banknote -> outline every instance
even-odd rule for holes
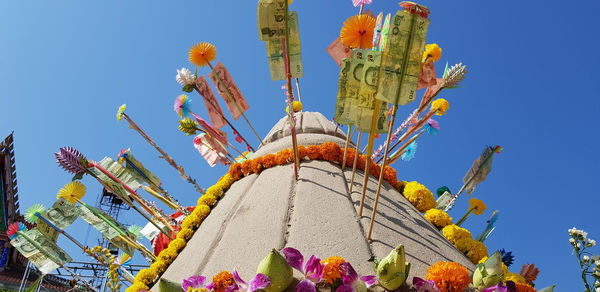
[[[104,157],[98,164],[133,190],[137,190],[141,186],[142,182],[137,177],[133,175],[131,171],[122,166],[109,157]],[[94,167],[87,169],[104,185],[113,193],[123,199],[130,203],[132,202],[129,192],[118,182],[115,181],[101,171]]]
[[[223,127],[226,123],[223,111],[219,104],[213,91],[204,76],[199,76],[195,81],[195,89],[202,97],[212,124],[214,127],[219,128]]]
[[[356,68],[356,63],[351,58],[343,59],[340,71],[340,75],[338,81],[338,90],[336,98],[336,108],[334,116],[334,121],[340,124],[349,125],[354,125],[357,117],[357,110],[358,95],[360,88],[360,80],[357,80],[353,75],[354,71],[362,69],[362,67]]]
[[[79,216],[79,210],[75,206],[64,199],[59,197],[51,207],[41,213],[40,215],[58,228],[60,229],[64,229],[71,225]],[[36,224],[36,228],[42,233],[49,238],[55,243],[58,236],[58,231],[54,228],[45,223],[43,220],[38,220]]]
[[[121,238],[121,235],[126,236],[134,241],[136,237],[128,231],[126,227],[110,216],[101,210],[90,206],[76,206],[80,211],[82,219],[101,233],[104,238],[108,240],[118,248],[131,256],[134,254],[135,248]]]
[[[214,83],[218,93],[223,98],[227,105],[227,107],[234,119],[238,119],[241,115],[241,114],[249,109],[247,102],[228,71],[222,63],[218,62],[213,71],[209,75],[209,77]],[[238,106],[242,111],[238,110]],[[230,93],[231,97],[228,97]]]
[[[258,23],[259,39],[265,41],[274,40],[278,40],[285,37],[286,29],[285,17],[287,10],[285,0],[259,0],[257,10],[257,19]]]
[[[288,52],[290,64],[290,72],[293,78],[299,78],[303,76],[303,69],[301,51],[301,46],[297,13],[292,11],[288,15],[289,29],[289,52]],[[282,39],[278,39],[276,40],[271,40],[267,41],[267,56],[272,80],[285,80],[286,78],[284,53]]]
[[[226,151],[214,138],[206,136],[207,135],[203,133],[195,137],[194,142],[194,146],[200,154],[207,162],[213,168],[217,163],[221,163],[226,165],[230,162],[226,158]]]
[[[337,65],[341,67],[342,63],[343,60],[350,57],[352,53],[352,49],[349,47],[343,44],[340,38],[338,37],[330,44],[326,50],[331,57]]]
[[[144,181],[151,185],[160,186],[162,183],[160,179],[154,174],[146,168],[144,166],[141,162],[137,160],[133,154],[132,154],[130,148],[121,152],[120,155],[122,157],[126,157],[126,162],[125,166],[129,173],[133,176],[139,181]]]
[[[43,274],[47,274],[53,271],[59,267],[73,260],[67,253],[55,244],[52,240],[36,229],[32,229],[30,230],[18,232],[16,237],[11,241],[11,245],[38,268]]]
[[[406,13],[398,11],[391,21],[382,57],[381,66],[380,86],[376,96],[377,99],[395,104],[404,105],[415,100],[417,84],[421,69],[421,59],[425,44],[429,20],[418,15]]]
[[[436,85],[437,81],[436,73],[435,71],[435,67],[433,61],[429,61],[422,65],[422,66],[417,85],[417,90],[424,88],[427,88]]]

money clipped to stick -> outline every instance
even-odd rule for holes
[[[351,48],[342,43],[341,39],[338,36],[329,46],[326,50],[336,64],[341,67],[342,65],[342,61],[347,58],[351,57],[352,52]]]
[[[245,112],[250,108],[237,85],[235,83],[231,75],[222,63],[218,62],[209,75],[209,77],[215,85],[218,93],[226,103],[228,109],[236,121],[244,112]]]
[[[72,204],[63,198],[58,198],[55,202],[51,207],[44,211],[39,214],[47,220],[52,224],[60,229],[64,229],[71,225],[80,215],[79,209],[78,209]],[[54,228],[50,226],[43,220],[40,220],[36,222],[38,230],[54,242],[56,242],[59,232]]]
[[[287,30],[286,23],[287,3],[283,0],[259,0],[257,8],[257,14],[259,37],[260,40],[265,41],[279,40],[286,37]]]
[[[422,63],[421,57],[425,46],[426,36],[429,23],[429,19],[423,17],[417,14],[410,14],[399,10],[392,19],[390,23],[389,30],[385,39],[384,49],[381,61],[381,74],[379,83],[386,86],[380,86],[376,96],[377,99],[393,104],[404,105],[415,100],[416,96],[417,84],[420,76]]]
[[[224,117],[223,111],[218,102],[214,93],[209,84],[204,76],[201,76],[195,79],[195,89],[202,97],[208,113],[211,122],[215,128],[220,128],[224,126],[227,122]]]
[[[303,77],[303,66],[302,61],[300,36],[298,22],[298,17],[296,12],[290,11],[288,15],[289,30],[288,45],[289,48],[288,53],[290,65],[290,72],[293,78],[299,78]],[[287,76],[286,75],[284,53],[281,40],[271,40],[267,41],[267,54],[270,72],[272,80],[286,80]]]
[[[26,258],[32,263],[44,274],[48,274],[58,268],[63,266],[67,263],[72,261],[72,258],[51,239],[35,228],[30,230],[22,230],[16,232],[15,236],[11,241],[11,245],[15,248]]]
[[[123,149],[119,154],[119,163],[125,162],[125,167],[133,177],[134,177],[139,181],[143,181],[147,183],[154,188],[159,188],[162,184],[161,180],[154,174],[150,171],[139,161],[135,158],[130,149]]]
[[[105,169],[130,188],[135,190],[141,187],[141,182],[129,171],[111,158],[105,157],[97,164]],[[95,167],[91,167],[87,170],[92,173],[103,185],[108,186],[113,193],[127,202],[131,205],[133,203],[127,190],[122,184],[114,180],[109,176]]]
[[[126,227],[110,216],[102,211],[94,207],[81,205],[76,207],[80,210],[81,218],[94,228],[100,232],[104,238],[108,240],[118,248],[132,257],[137,247],[131,243],[136,241],[136,236],[128,231]]]

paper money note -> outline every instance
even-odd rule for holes
[[[422,66],[417,85],[417,90],[424,88],[430,87],[434,85],[436,85],[437,81],[436,75],[435,68],[433,61],[429,61],[422,65]]]
[[[211,121],[214,127],[219,128],[223,127],[226,123],[223,112],[217,100],[213,91],[204,76],[199,76],[195,81],[196,90],[203,98],[204,103],[207,109],[208,114]]]
[[[162,183],[160,179],[154,174],[150,171],[139,161],[135,157],[132,153],[130,149],[127,149],[120,154],[120,156],[126,157],[126,162],[125,166],[129,173],[133,176],[139,181],[144,181],[151,185],[160,186]]]
[[[241,114],[249,109],[249,107],[244,97],[239,89],[233,80],[231,75],[222,63],[218,62],[213,71],[208,75],[213,82],[220,96],[223,98],[227,105],[228,110],[230,111],[234,119],[238,119],[241,115]],[[223,84],[217,79],[217,74],[218,76]],[[238,109],[238,105],[241,110],[241,113]],[[227,95],[231,93],[231,98]]]
[[[421,69],[421,59],[425,44],[427,31],[429,20],[420,16],[398,11],[391,21],[388,34],[384,48],[381,65],[380,86],[376,98],[380,100],[395,104],[404,105],[415,100],[417,84]]]
[[[265,41],[274,40],[278,40],[285,37],[286,29],[285,17],[287,10],[285,0],[259,0],[257,10],[257,15],[259,35],[259,39]]]
[[[331,57],[337,65],[341,67],[342,63],[343,60],[350,57],[352,53],[352,49],[349,47],[343,44],[340,38],[338,37],[332,42],[326,50]]]
[[[109,215],[98,209],[93,207],[77,206],[81,214],[81,218],[101,233],[103,237],[108,240],[118,248],[133,257],[136,248],[132,246],[119,236],[123,234],[134,241],[136,240],[134,235],[127,231],[127,228]]]
[[[381,102],[380,110],[376,115],[377,122],[376,125],[376,133],[381,133],[386,132],[386,120],[387,116],[385,114],[387,107],[384,102],[374,100],[377,92],[377,85],[381,59],[381,52],[372,50],[354,49],[352,55],[351,63],[354,63],[353,67],[351,77],[355,79],[360,83],[354,116],[355,124],[356,128],[362,132],[370,132],[371,126],[371,121],[373,117],[373,112],[375,108],[375,102]]]
[[[336,99],[336,108],[334,116],[334,121],[340,124],[349,125],[354,125],[358,116],[357,106],[358,100],[358,95],[360,88],[360,80],[354,77],[356,70],[362,70],[362,66],[358,68],[356,67],[357,63],[350,58],[348,58],[342,61],[342,65],[340,69],[340,74],[338,82],[338,91]]]
[[[127,169],[108,157],[104,157],[98,164],[132,189],[136,190],[141,186],[142,182]],[[129,192],[119,183],[115,181],[101,171],[94,167],[92,167],[87,169],[93,173],[96,178],[104,185],[108,187],[111,192],[130,203],[132,202]]]
[[[30,230],[22,231],[18,232],[16,237],[11,241],[11,245],[38,268],[43,274],[47,274],[53,271],[59,267],[73,260],[66,252],[59,247],[49,238],[36,229],[32,229]]]
[[[41,216],[60,229],[64,229],[71,225],[79,216],[79,210],[75,206],[64,199],[59,197],[52,206],[40,214]],[[58,231],[44,222],[43,220],[38,220],[36,224],[39,231],[49,238],[55,243],[58,236]]]
[[[226,151],[216,140],[211,137],[206,136],[206,134],[202,133],[194,138],[194,146],[200,154],[207,162],[212,168],[219,162],[225,165],[229,164],[229,162],[226,158]]]
[[[301,46],[297,13],[292,11],[288,15],[289,29],[289,50],[288,54],[290,59],[290,73],[292,74],[292,78],[299,78],[303,76],[303,69],[301,53]],[[267,56],[272,80],[286,80],[285,64],[283,44],[280,38],[276,40],[271,40],[267,41]]]

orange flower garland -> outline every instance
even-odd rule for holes
[[[428,280],[433,280],[440,289],[441,292],[462,292],[468,287],[471,282],[470,274],[467,268],[455,262],[438,262],[428,268],[425,277]]]

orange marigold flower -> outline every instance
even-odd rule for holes
[[[270,168],[274,166],[276,166],[276,155],[274,154],[268,154],[262,157],[262,163],[264,168]]]
[[[282,150],[276,153],[276,161],[277,165],[283,165],[293,161],[294,154],[292,149],[284,149],[286,150]]]
[[[307,147],[307,156],[312,160],[317,160],[321,158],[320,147],[316,145],[311,145]]]
[[[306,147],[304,146],[299,145],[298,148],[299,161],[300,160],[301,160],[305,157],[306,157],[308,152]]]
[[[255,160],[253,159],[249,159],[244,161],[241,163],[241,170],[243,174],[247,176],[248,175],[252,174],[252,162]]]
[[[338,162],[340,155],[342,151],[339,145],[333,142],[324,142],[320,147],[320,151],[322,156],[324,160],[326,160],[330,162]]]
[[[462,292],[468,287],[471,281],[470,273],[467,268],[455,262],[438,262],[428,268],[425,279],[434,281],[439,288],[441,292]]]
[[[341,278],[340,269],[340,265],[345,262],[346,262],[344,258],[337,256],[327,257],[326,259],[321,261],[322,264],[325,264],[323,271],[323,276],[322,276],[327,282],[331,284],[335,282],[336,279],[340,279]]]
[[[226,271],[221,271],[212,278],[212,282],[214,285],[213,291],[218,292],[225,292],[227,287],[231,286],[235,284],[235,281],[232,274],[230,272]]]
[[[376,25],[376,20],[372,17],[365,14],[360,15],[352,16],[345,21],[340,33],[340,38],[342,42],[347,46],[351,48],[355,48],[368,49],[372,47],[373,39],[374,29]]]
[[[515,282],[516,292],[536,292],[535,288],[527,284],[520,283],[516,282]]]
[[[234,180],[240,180],[243,174],[241,170],[241,164],[239,163],[235,163],[231,165],[228,172]]]
[[[189,61],[197,66],[205,66],[216,58],[216,50],[215,46],[207,42],[201,42],[191,47],[189,51]]]

